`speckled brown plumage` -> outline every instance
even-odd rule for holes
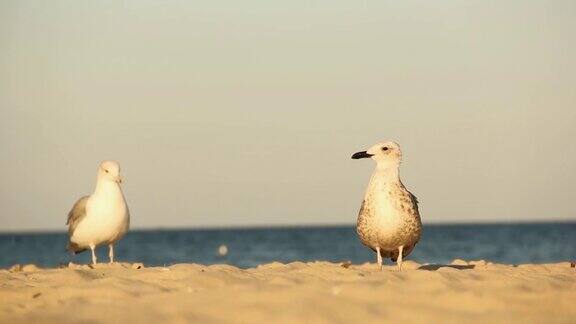
[[[352,155],[352,159],[370,158],[376,162],[376,167],[370,179],[358,217],[357,224],[357,232],[362,243],[377,253],[377,263],[382,266],[384,258],[390,258],[394,261],[397,261],[398,269],[401,270],[403,257],[410,254],[421,237],[422,229],[417,199],[405,188],[400,179],[399,169],[402,158],[402,153],[399,145],[395,142],[383,142],[374,145],[366,151],[357,152]]]
[[[420,239],[422,226],[418,208],[418,202],[415,196],[406,189],[401,182],[388,185],[391,189],[380,193],[389,196],[387,200],[393,204],[392,208],[396,211],[393,215],[382,215],[374,205],[374,200],[372,195],[368,194],[366,198],[362,203],[357,222],[357,232],[363,244],[375,251],[378,245],[381,249],[380,253],[383,258],[391,258],[394,262],[398,256],[398,247],[404,245],[403,256],[408,256]],[[391,231],[380,228],[383,224],[377,220],[387,217],[392,217],[397,218],[397,222],[391,222],[397,228]]]

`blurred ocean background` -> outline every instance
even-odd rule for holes
[[[148,266],[158,266],[179,263],[195,263],[208,264],[225,263],[245,268],[275,261],[283,262],[324,260],[336,262],[349,260],[355,263],[374,262],[376,256],[359,242],[354,226],[289,227],[230,229],[132,230],[116,245],[116,261],[127,262],[142,262]],[[457,258],[468,260],[483,260],[509,264],[558,262],[576,259],[576,222],[562,223],[492,224],[429,224],[424,226],[423,238],[409,258],[420,263],[447,263]],[[76,263],[89,263],[90,253],[85,252],[72,257],[64,250],[67,240],[66,232],[56,233],[0,233],[0,268],[6,268],[16,264],[32,263],[46,267],[54,267],[72,261]],[[103,246],[98,249],[99,262],[108,262],[108,248]],[[218,255],[218,248],[225,244],[229,252],[224,256]]]

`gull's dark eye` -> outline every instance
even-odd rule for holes
[[[390,148],[386,147],[383,147],[382,150],[384,151],[386,151]]]
[[[109,173],[109,171],[107,170],[104,171],[107,173]]]

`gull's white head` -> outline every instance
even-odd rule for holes
[[[122,182],[122,178],[120,175],[120,166],[118,162],[110,160],[102,162],[99,167],[98,172],[98,181],[112,181],[121,184]]]
[[[358,152],[352,155],[352,159],[373,158],[371,159],[375,160],[378,166],[383,167],[399,166],[402,159],[402,153],[400,147],[398,143],[391,141],[383,142],[376,144],[371,147],[366,151]]]

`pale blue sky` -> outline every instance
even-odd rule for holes
[[[404,149],[403,182],[420,198],[423,221],[502,221],[576,219],[576,207],[571,203],[576,195],[576,3],[572,1],[90,1],[48,1],[0,0],[0,230],[63,229],[67,211],[78,197],[93,191],[96,168],[102,159],[116,159],[122,164],[133,227],[224,226],[354,223],[373,164],[369,161],[350,161],[351,154],[384,139],[396,139]]]

